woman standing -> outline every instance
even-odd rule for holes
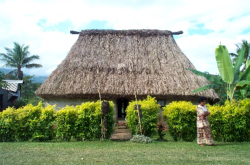
[[[197,142],[200,146],[204,146],[204,144],[210,145],[211,146],[215,146],[213,139],[212,134],[209,123],[208,119],[208,115],[210,115],[210,113],[207,108],[205,104],[206,104],[206,98],[204,97],[200,97],[198,101],[199,101],[199,105],[197,107]]]

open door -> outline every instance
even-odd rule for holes
[[[125,118],[126,116],[126,112],[125,111],[128,105],[128,100],[126,99],[119,99],[117,100],[118,108],[118,118]]]

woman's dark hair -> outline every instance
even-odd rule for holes
[[[208,99],[205,97],[199,97],[198,102],[200,103]]]

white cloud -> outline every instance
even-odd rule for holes
[[[216,0],[209,1],[191,0],[187,1],[183,0],[171,1],[173,0],[124,0],[120,1],[114,0],[105,0],[101,1],[95,0],[10,0],[0,2],[0,32],[1,36],[0,41],[0,52],[4,52],[4,47],[13,47],[13,42],[15,41],[21,44],[30,45],[30,49],[31,53],[40,55],[41,59],[36,63],[41,63],[44,67],[40,69],[25,70],[27,73],[39,75],[49,75],[65,57],[76,40],[78,36],[58,31],[46,31],[38,25],[39,20],[43,19],[47,21],[46,25],[51,26],[56,25],[60,22],[70,20],[74,28],[72,30],[80,31],[90,22],[93,20],[107,21],[114,29],[158,29],[175,31],[184,30],[184,35],[176,40],[182,51],[186,54],[199,71],[200,70],[218,73],[214,56],[214,49],[221,43],[227,46],[230,51],[235,51],[235,43],[240,43],[242,39],[250,40],[249,34],[243,34],[244,30],[249,29],[250,25],[250,13],[249,11],[250,1],[246,0],[230,1],[222,0],[220,1]],[[190,35],[188,30],[197,28],[197,24],[204,24],[204,29],[209,29],[215,32],[203,36],[202,34]]]

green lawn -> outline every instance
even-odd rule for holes
[[[218,142],[216,147],[212,147],[210,146],[200,147],[194,142],[175,142],[170,140],[169,142],[159,142],[155,141],[149,144],[140,144],[129,142],[96,141],[92,142],[54,142],[56,143],[48,142],[24,142],[0,143],[0,164],[224,164],[250,164],[250,143],[232,143]]]

